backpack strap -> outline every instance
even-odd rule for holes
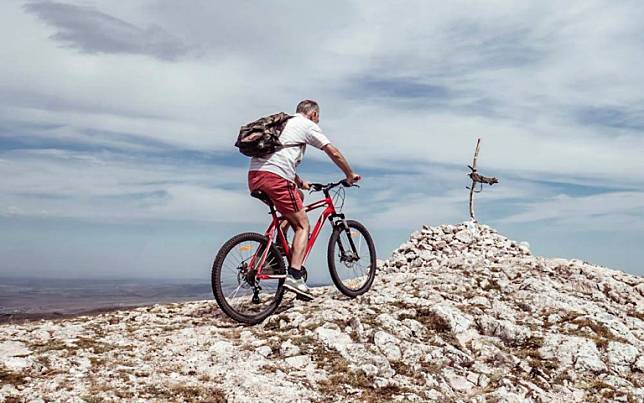
[[[295,143],[293,144],[281,145],[281,148],[298,147],[307,144],[305,143]]]

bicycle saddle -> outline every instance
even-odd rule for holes
[[[258,199],[268,205],[272,205],[272,203],[268,196],[263,192],[259,190],[258,190],[251,192],[250,196]]]

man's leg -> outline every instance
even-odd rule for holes
[[[280,224],[281,229],[286,239],[287,238],[288,238],[287,234],[290,227],[290,223],[289,223],[288,219],[287,219]],[[298,189],[298,192],[302,201],[304,200],[304,194],[302,191]]]
[[[284,287],[298,294],[298,299],[311,300],[314,298],[304,280],[302,270],[302,265],[305,255],[310,227],[306,213],[302,210],[284,215],[289,221],[295,232],[292,248],[292,254],[287,276],[284,283]]]
[[[287,214],[285,216],[295,233],[292,245],[292,254],[290,263],[290,267],[296,270],[301,270],[308,242],[310,227],[309,221],[305,211],[302,209],[296,212]]]

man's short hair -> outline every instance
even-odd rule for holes
[[[306,115],[312,111],[318,112],[319,114],[319,106],[317,102],[312,100],[303,100],[298,104],[296,109],[296,113],[301,113],[305,115]]]

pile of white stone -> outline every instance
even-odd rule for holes
[[[385,268],[390,268],[406,270],[412,268],[428,267],[433,268],[440,267],[445,260],[456,258],[465,258],[468,262],[479,260],[484,263],[499,262],[501,258],[524,256],[531,256],[527,241],[518,243],[499,234],[493,229],[488,226],[468,222],[458,225],[444,225],[437,227],[424,226],[421,230],[412,233],[409,241],[403,244],[394,252],[389,260],[385,262]]]
[[[0,326],[0,400],[15,398],[27,400],[157,401],[470,401],[475,402],[644,401],[644,279],[576,260],[548,259],[532,256],[527,245],[509,240],[484,225],[462,224],[422,228],[382,263],[371,292],[351,301],[330,287],[315,289],[316,300],[307,304],[287,297],[278,313],[259,326],[243,327],[225,318],[212,301],[165,305],[72,319]]]

